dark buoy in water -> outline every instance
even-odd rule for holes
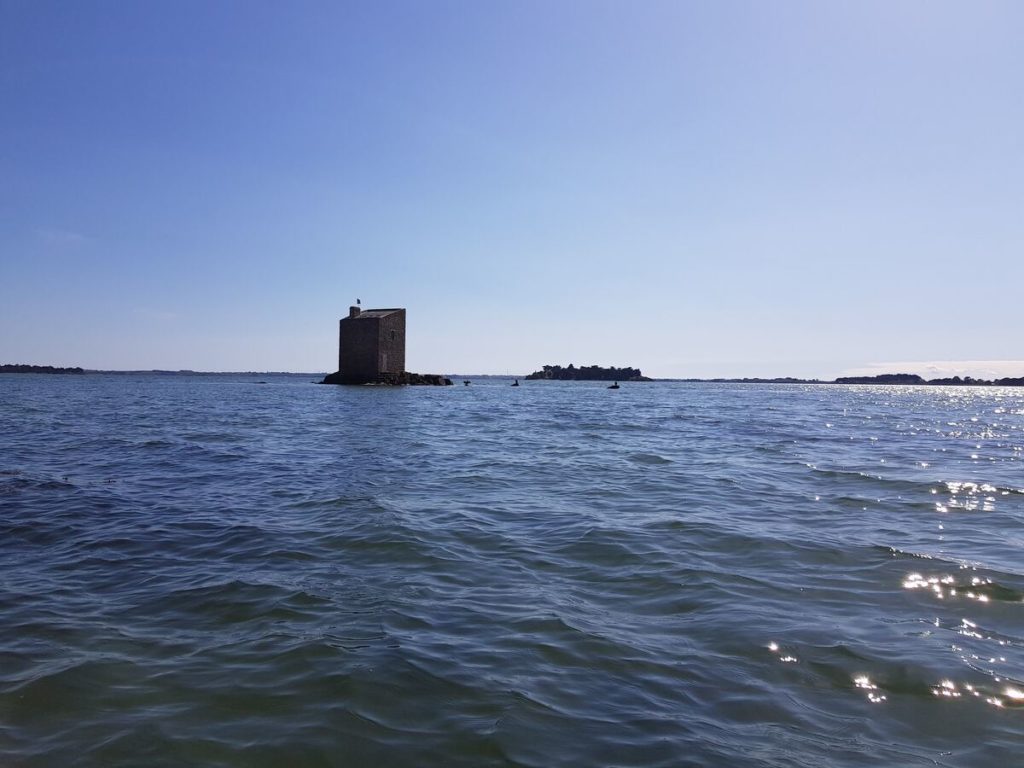
[[[607,387],[609,389],[620,389],[620,386],[617,381],[614,384]]]
[[[471,382],[468,380],[464,380],[463,382],[464,386],[469,386]]]
[[[510,386],[515,387],[519,387],[520,385],[518,379],[515,379],[515,382]]]

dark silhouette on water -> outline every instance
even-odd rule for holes
[[[510,386],[517,387],[519,387],[520,386],[519,381],[517,378],[514,383]]]
[[[597,381],[616,381],[620,380],[631,381],[651,381],[649,377],[644,377],[639,369],[629,367],[623,368],[610,367],[606,368],[594,365],[577,368],[572,364],[564,368],[558,365],[546,365],[539,371],[532,373],[525,377],[528,380]]]
[[[620,389],[620,387],[617,381],[614,384],[607,387],[609,389]]]
[[[418,374],[405,371],[405,354],[406,312],[405,308],[387,308],[362,310],[357,298],[357,305],[350,307],[348,316],[340,320],[338,370],[324,378],[323,384],[451,385],[450,379],[434,374]]]
[[[958,376],[927,380],[917,374],[883,374],[878,376],[842,377],[835,380],[835,384],[871,384],[904,385],[959,386],[1024,386],[1024,377],[1016,378],[1004,378],[992,380],[975,379],[969,376],[962,378]]]
[[[905,385],[928,386],[995,386],[1018,387],[1024,386],[1024,377],[1008,377],[991,380],[977,379],[968,376],[962,378],[958,376],[927,380],[916,374],[897,373],[872,376],[841,377],[831,381],[816,379],[803,379],[791,377],[763,378],[719,378],[703,379],[695,378],[667,379],[663,381],[703,383],[756,384],[775,384],[824,385],[838,384],[849,385],[890,385],[894,386]]]
[[[56,367],[48,365],[44,366],[20,364],[4,364],[0,366],[0,373],[33,373],[56,374],[81,374],[85,372],[81,367]]]

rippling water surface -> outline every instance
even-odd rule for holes
[[[0,764],[5,766],[140,765],[279,766],[1020,766],[1024,724],[1024,392],[1010,389],[636,384],[611,392],[598,383],[480,381],[469,387],[388,389],[311,386],[309,377],[69,376],[0,376]]]

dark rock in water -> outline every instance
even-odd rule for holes
[[[451,386],[452,382],[449,378],[434,374],[422,374],[405,372],[401,375],[408,378],[407,380],[398,382],[399,384],[416,385],[447,386]]]
[[[398,374],[384,373],[372,379],[356,376],[346,376],[339,371],[326,375],[321,384],[347,385],[422,386],[426,385],[433,386],[452,386],[452,380],[436,374],[423,374],[408,372],[403,372]]]

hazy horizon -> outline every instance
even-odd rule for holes
[[[931,361],[876,363],[848,369],[836,374],[799,376],[791,373],[751,374],[728,375],[722,374],[712,374],[693,376],[654,376],[641,368],[644,375],[661,380],[684,379],[747,378],[775,378],[790,377],[828,381],[845,376],[876,376],[882,374],[917,374],[926,379],[945,378],[956,376],[989,380],[1003,378],[1020,378],[1022,369],[1021,361]],[[328,368],[304,370],[254,369],[212,369],[170,368],[163,366],[148,368],[96,368],[85,366],[61,365],[45,363],[10,363],[0,360],[0,364],[53,365],[57,367],[80,367],[87,371],[105,373],[137,373],[158,372],[212,374],[266,374],[317,375],[331,372]],[[440,371],[421,371],[452,376],[523,377],[543,367],[539,365],[532,370],[516,372],[491,372],[464,370]],[[568,365],[568,363],[545,363],[544,365]],[[582,363],[586,365],[594,364],[609,367],[598,363]]]
[[[408,368],[413,371],[529,372],[547,364],[635,366],[656,378],[774,377],[831,378],[865,371],[1024,376],[1019,310],[1009,289],[1024,282],[1021,133],[1024,6],[1010,2],[714,3],[383,2],[374,4],[197,2],[126,4],[0,2],[0,309],[0,361],[99,369],[334,370],[338,321],[352,304],[408,307]]]

